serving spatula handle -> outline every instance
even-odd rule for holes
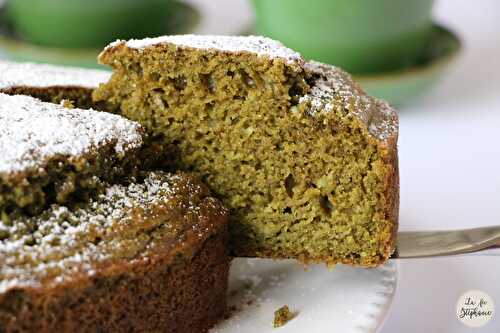
[[[500,255],[500,226],[491,226],[471,229],[444,231],[399,232],[397,236],[397,243],[396,250],[391,258],[417,258],[471,254]],[[490,251],[496,249],[496,251]]]

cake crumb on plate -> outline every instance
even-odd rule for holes
[[[274,312],[274,319],[273,324],[274,328],[282,327],[296,316],[296,313],[291,312],[288,306],[286,304]]]

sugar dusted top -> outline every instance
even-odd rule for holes
[[[398,134],[398,117],[396,111],[387,103],[376,98],[367,95],[352,78],[351,75],[337,67],[311,61],[305,64],[305,71],[316,77],[309,93],[301,97],[298,102],[308,104],[308,110],[309,114],[314,115],[324,112],[328,112],[337,107],[342,108],[360,119],[367,127],[369,132],[374,136],[383,141],[393,137]]]
[[[86,69],[71,67],[66,67],[44,64],[24,63],[20,63],[5,61],[0,61],[0,89],[6,89],[16,87],[31,87],[42,88],[66,86],[69,87],[95,88],[101,83],[107,82],[111,74],[107,71]]]
[[[200,239],[208,236],[216,230],[208,229],[197,201],[210,202],[214,199],[202,197],[204,190],[199,183],[192,181],[181,174],[172,174],[160,173],[149,173],[143,181],[126,185],[112,185],[102,194],[83,208],[70,209],[64,206],[54,205],[37,217],[21,217],[9,222],[0,220],[0,294],[12,288],[39,287],[42,283],[51,285],[61,283],[82,276],[93,276],[109,260],[115,262],[123,260],[129,263],[157,253],[159,247],[165,247],[171,240],[175,244],[184,244],[190,232]],[[187,237],[178,237],[181,233]]]
[[[214,50],[224,51],[232,53],[245,52],[255,53],[260,56],[266,56],[270,58],[280,58],[284,59],[289,63],[302,63],[303,59],[301,55],[295,51],[286,47],[280,42],[265,37],[255,36],[224,36],[202,35],[174,35],[170,36],[163,36],[155,38],[148,38],[139,40],[117,41],[107,47],[112,47],[124,43],[129,47],[135,49],[143,49],[157,44],[166,43],[171,43],[181,47],[187,47],[206,50]]]
[[[25,171],[31,168],[43,167],[44,163],[54,156],[63,155],[72,158],[88,152],[104,144],[113,144],[116,152],[121,155],[128,150],[142,145],[142,129],[140,125],[116,115],[91,110],[67,109],[62,106],[50,103],[45,103],[29,96],[11,96],[0,93],[0,175]]]

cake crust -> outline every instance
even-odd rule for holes
[[[201,50],[208,52],[220,52],[228,54],[250,54],[271,59],[279,59],[284,61],[289,65],[298,69],[303,65],[304,60],[298,52],[288,48],[281,43],[272,39],[260,36],[228,36],[206,35],[172,35],[170,36],[162,36],[154,38],[147,38],[138,40],[132,39],[127,41],[121,40],[117,40],[106,47],[99,57],[104,58],[106,53],[111,52],[121,47],[125,47],[141,51],[154,46],[174,45],[182,49]]]

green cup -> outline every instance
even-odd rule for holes
[[[420,54],[431,31],[432,24],[431,15],[433,0],[257,0],[253,0],[257,19],[256,24],[257,33],[279,40],[289,47],[299,51],[306,58],[337,65],[353,73],[367,73],[382,72],[404,68],[413,64]]]
[[[36,44],[54,47],[83,48],[91,48],[100,47],[118,38],[140,38],[164,34],[167,20],[171,5],[171,0],[33,0],[9,0],[7,4],[7,14],[14,28],[19,35],[26,40]]]

